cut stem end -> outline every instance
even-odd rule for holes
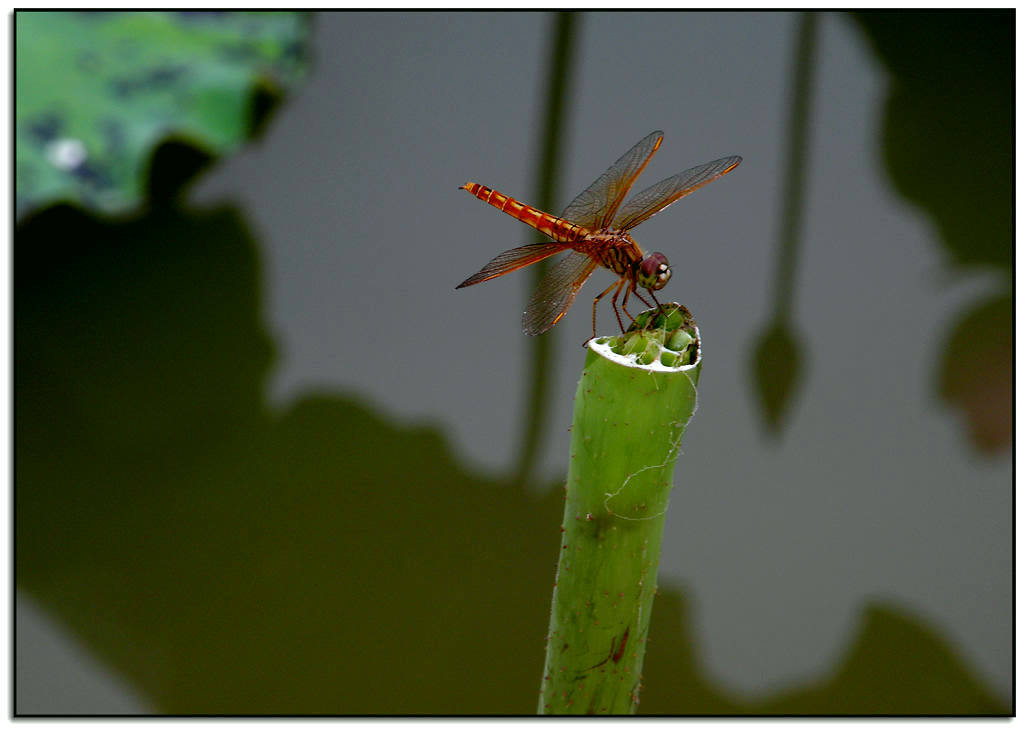
[[[602,336],[588,341],[588,347],[607,358],[624,365],[659,371],[670,371],[683,370],[697,365],[701,357],[699,330],[692,315],[686,307],[673,302],[640,313],[625,334],[617,336]]]

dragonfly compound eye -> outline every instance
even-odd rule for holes
[[[659,290],[665,286],[671,277],[671,270],[666,256],[659,252],[654,252],[641,261],[638,268],[637,283],[646,289]]]

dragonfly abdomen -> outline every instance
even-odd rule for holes
[[[476,197],[559,242],[572,243],[579,241],[589,233],[586,229],[565,219],[554,216],[480,184],[470,182],[461,187]]]

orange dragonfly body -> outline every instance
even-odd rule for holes
[[[462,189],[550,237],[553,241],[522,246],[501,253],[456,288],[462,288],[507,274],[565,251],[569,252],[542,278],[523,315],[523,330],[530,335],[538,335],[550,329],[565,315],[580,289],[597,267],[605,267],[618,275],[618,279],[594,299],[592,323],[595,337],[597,303],[612,291],[612,306],[620,327],[624,331],[616,300],[623,291],[621,309],[633,320],[626,307],[630,294],[651,306],[637,290],[638,286],[647,290],[657,304],[654,292],[665,286],[671,276],[671,270],[664,254],[656,252],[646,256],[627,232],[681,198],[735,169],[741,163],[742,157],[731,156],[691,168],[647,188],[622,205],[625,196],[662,143],[663,133],[657,130],[637,143],[568,205],[559,218],[477,183],[466,183]]]

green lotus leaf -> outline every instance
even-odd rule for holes
[[[149,163],[155,146],[172,138],[215,156],[238,149],[253,131],[255,91],[278,95],[302,77],[306,68],[308,19],[300,13],[186,12],[19,12],[16,16],[16,211],[19,216],[58,202],[70,202],[102,214],[121,214],[136,208],[145,197]]]

